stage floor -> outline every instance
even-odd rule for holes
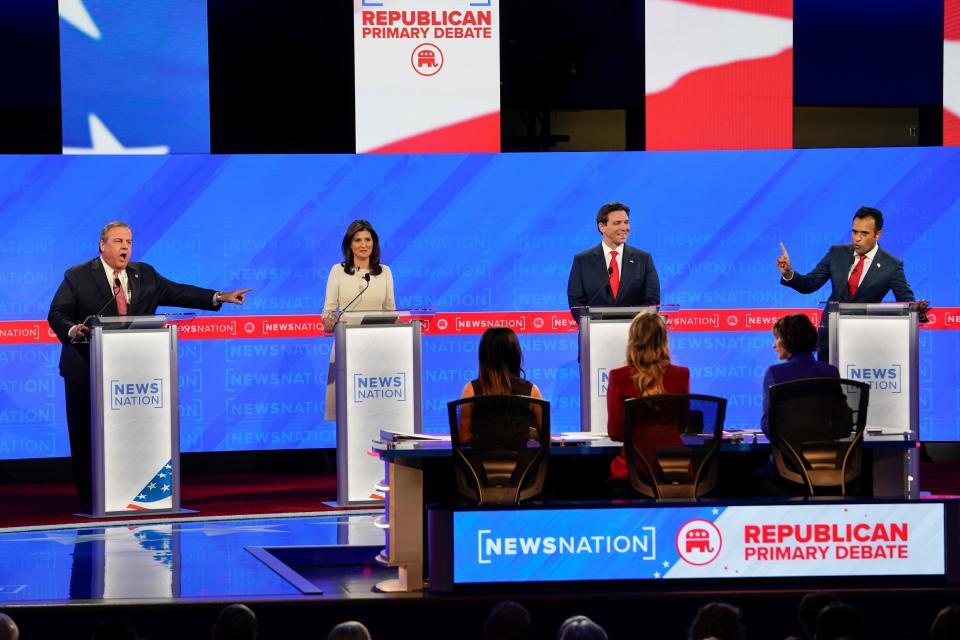
[[[761,588],[730,584],[685,588],[679,585],[624,584],[605,589],[550,586],[454,596],[377,592],[375,584],[397,573],[373,560],[384,544],[384,531],[374,524],[381,510],[160,521],[0,529],[0,610],[11,615],[20,626],[22,637],[89,637],[97,622],[109,617],[126,617],[146,638],[175,637],[179,640],[207,639],[219,608],[230,602],[246,602],[256,611],[265,638],[291,637],[310,627],[321,637],[336,623],[355,618],[370,627],[374,638],[399,638],[398,629],[416,629],[424,640],[449,638],[451,629],[472,630],[467,636],[479,637],[485,616],[497,601],[509,596],[527,606],[535,622],[532,640],[550,640],[566,616],[584,613],[603,624],[612,637],[629,637],[639,616],[653,637],[681,637],[697,609],[708,601],[723,600],[742,607],[751,637],[780,638],[797,633],[796,608],[802,594],[814,588],[830,588],[861,611],[878,638],[923,637],[938,610],[949,603],[960,601],[960,591],[951,586],[906,584],[881,586],[870,580],[844,584],[823,580],[814,585],[783,584]]]
[[[156,602],[182,603],[194,600],[245,600],[252,599],[389,597],[374,590],[376,582],[395,576],[396,572],[373,561],[384,544],[384,531],[374,526],[374,517],[382,510],[354,511],[320,515],[186,521],[136,521],[108,526],[56,527],[37,529],[0,530],[0,607],[33,604]],[[315,566],[285,567],[269,549],[320,547],[368,563],[348,566],[334,561],[329,570]]]

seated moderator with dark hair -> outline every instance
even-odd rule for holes
[[[805,352],[814,352],[817,348],[817,331],[809,317],[804,314],[793,314],[782,317],[775,322],[773,330],[789,353],[794,354]]]

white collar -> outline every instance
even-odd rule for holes
[[[869,260],[872,264],[879,250],[879,244],[875,244],[873,248],[865,254],[867,260]],[[858,255],[854,249],[854,258],[858,257]]]

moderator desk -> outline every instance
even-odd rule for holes
[[[398,568],[398,577],[378,584],[382,591],[417,591],[423,588],[425,552],[425,503],[455,500],[450,442],[406,439],[394,441],[386,434],[382,434],[382,440],[374,443],[372,449],[385,462],[385,476],[383,485],[386,495],[385,513],[380,523],[386,530],[385,562],[389,566]],[[909,498],[917,496],[917,442],[906,439],[901,435],[884,435],[865,438],[864,447],[872,461],[872,491],[874,496]],[[604,438],[574,443],[555,442],[549,453],[548,490],[551,479],[568,477],[586,468],[604,480],[603,469],[620,450],[623,444]],[[735,454],[757,454],[762,457],[770,448],[763,434],[751,435],[743,439],[724,440],[720,453],[726,459]],[[427,482],[425,476],[449,478],[445,481]]]

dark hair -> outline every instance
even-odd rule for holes
[[[629,218],[630,208],[628,205],[614,201],[601,206],[597,214],[596,220],[598,225],[601,224],[607,225],[608,217],[611,212],[623,210]]]
[[[342,240],[342,253],[345,259],[341,264],[344,270],[348,274],[353,274],[355,271],[354,258],[351,245],[353,239],[356,234],[362,231],[368,231],[371,235],[373,242],[373,247],[370,257],[370,266],[369,270],[371,275],[379,275],[383,272],[380,263],[380,252],[379,237],[370,222],[362,219],[357,219],[350,223]]]
[[[250,608],[242,604],[232,604],[223,608],[219,613],[213,629],[213,640],[252,640],[257,634],[257,621],[256,616]]]
[[[798,618],[804,633],[806,637],[812,638],[816,628],[816,620],[819,613],[826,607],[832,604],[840,603],[839,597],[834,593],[823,591],[814,591],[803,596],[799,604],[798,611]]]
[[[346,621],[333,627],[327,636],[327,640],[371,640],[371,636],[367,628],[360,621]]]
[[[738,608],[724,602],[713,602],[705,605],[699,609],[692,622],[687,635],[688,640],[702,640],[713,637],[723,640],[742,640],[746,637],[745,630],[741,623],[741,614]]]
[[[878,231],[882,230],[883,226],[883,215],[881,211],[875,208],[863,206],[858,209],[854,215],[854,219],[861,219],[869,217],[873,218],[875,222],[875,230]]]
[[[531,625],[531,618],[527,609],[516,602],[507,600],[497,603],[493,608],[484,623],[483,636],[485,640],[523,640],[529,637]]]
[[[956,604],[951,604],[940,611],[936,617],[930,629],[930,636],[931,640],[954,640],[960,636],[960,605]]]
[[[775,335],[779,337],[782,345],[791,355],[806,352],[814,352],[817,348],[818,342],[817,331],[809,317],[804,314],[792,314],[780,318],[774,323],[773,330]]]
[[[478,353],[479,370],[478,374],[480,393],[490,395],[511,395],[512,379],[523,375],[522,362],[522,353],[518,338],[512,329],[505,327],[491,327],[486,330],[481,338]]]
[[[558,631],[557,640],[608,640],[607,632],[598,624],[587,617],[582,615],[578,615],[569,618],[563,622]]]
[[[854,607],[843,603],[836,603],[827,606],[817,615],[815,639],[820,640],[837,640],[841,639],[852,640],[864,637],[864,632],[862,616]]]

